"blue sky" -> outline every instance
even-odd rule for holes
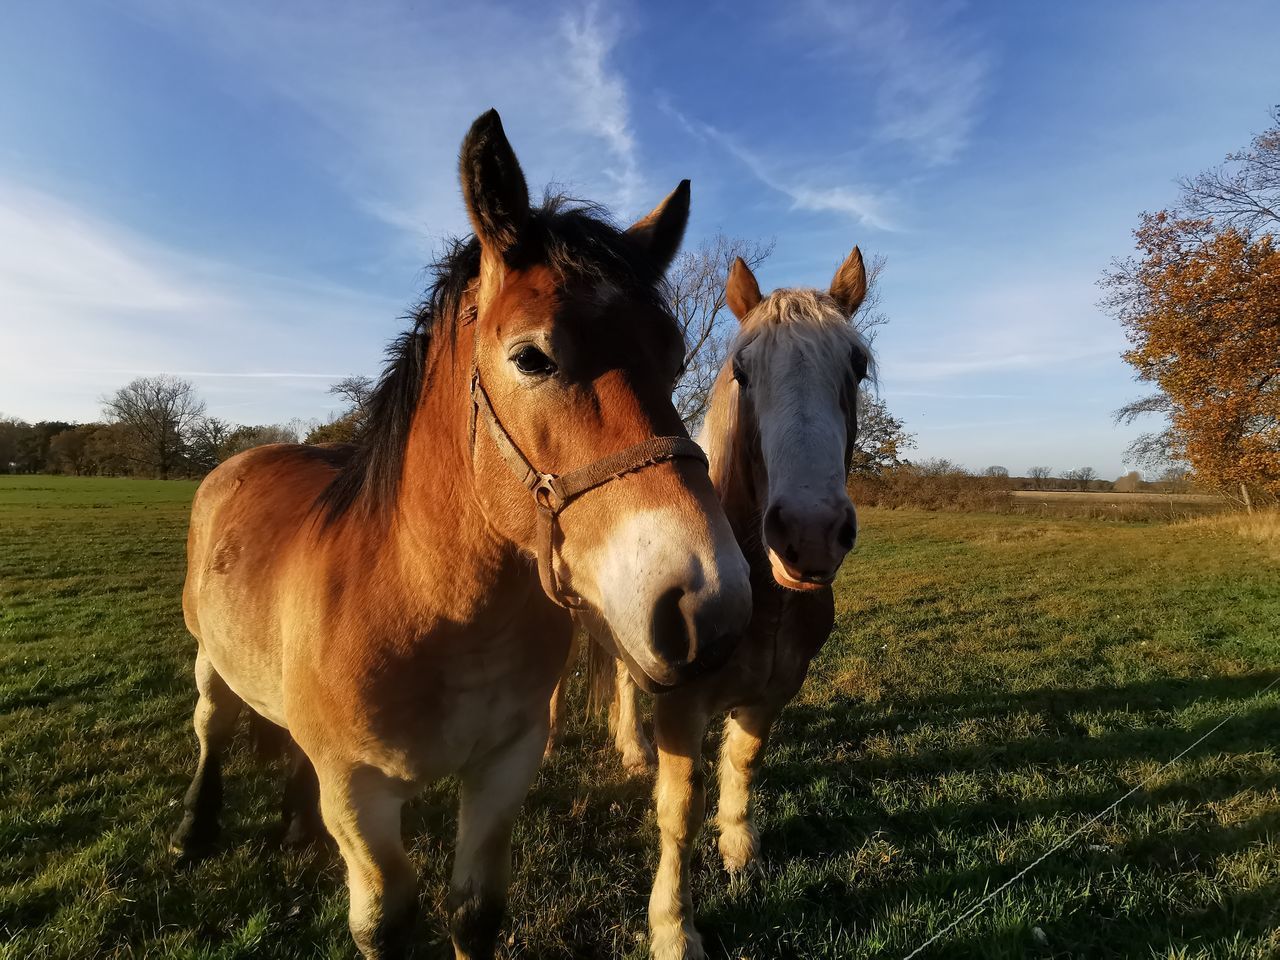
[[[853,243],[888,259],[881,292],[890,323],[878,338],[882,394],[920,440],[916,454],[1023,471],[1032,463],[1118,474],[1131,431],[1111,426],[1110,412],[1140,391],[1120,358],[1123,333],[1096,308],[1098,276],[1113,257],[1127,254],[1138,212],[1174,201],[1174,178],[1215,163],[1265,125],[1268,106],[1280,100],[1280,8],[1274,3],[887,3],[685,4],[205,3],[85,2],[10,5],[0,37],[0,412],[29,419],[96,419],[102,396],[137,374],[171,372],[195,380],[214,415],[249,423],[325,417],[336,409],[325,388],[344,373],[374,373],[440,239],[465,227],[454,170],[458,142],[477,113],[496,105],[535,191],[551,180],[608,205],[621,220],[644,213],[683,176],[693,179],[692,244],[715,234],[776,240],[776,253],[758,273],[763,287],[824,284]]]

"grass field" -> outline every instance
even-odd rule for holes
[[[923,954],[930,957],[1280,957],[1280,686],[1257,696],[1280,672],[1280,576],[1269,548],[1212,527],[993,514],[866,511],[861,542],[838,583],[839,623],[801,698],[786,715],[760,785],[764,873],[730,884],[720,871],[706,830],[695,863],[695,896],[712,955],[757,960],[784,957],[900,958],[1136,784],[1141,791]],[[351,957],[340,864],[326,849],[282,854],[273,847],[279,770],[263,770],[239,747],[229,764],[223,854],[180,870],[165,849],[194,760],[190,641],[179,614],[186,512],[193,484],[0,476],[0,957]],[[643,957],[645,908],[656,837],[646,782],[623,779],[598,721],[575,721],[565,749],[543,769],[519,823],[507,954],[522,957]],[[452,788],[442,784],[410,807],[405,828],[423,875],[424,954],[445,957],[443,900],[453,825]],[[1160,765],[1230,714],[1225,726],[1173,768]]]

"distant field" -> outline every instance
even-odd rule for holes
[[[1280,584],[1273,552],[1214,527],[1022,515],[862,510],[860,543],[838,582],[839,624],[799,702],[787,712],[762,778],[760,818],[766,863],[763,873],[730,885],[714,858],[713,831],[704,831],[694,869],[699,920],[714,958],[900,958],[1126,791],[1150,778],[1138,794],[922,955],[934,958],[1260,958],[1280,955],[1280,687],[1257,693],[1280,674]],[[190,641],[178,608],[190,483],[0,477],[0,958],[349,958],[341,864],[327,850],[282,854],[273,847],[280,770],[263,771],[242,748],[229,762],[224,854],[180,871],[164,848],[194,761]],[[571,723],[567,747],[544,768],[518,824],[508,957],[644,957],[645,905],[657,848],[647,782],[623,779],[598,720]],[[423,954],[445,957],[443,900],[454,822],[452,789],[444,784],[410,806],[405,829],[423,876]],[[1173,768],[1159,766],[1226,716],[1228,724]]]
[[[1030,500],[1042,500],[1050,502],[1099,502],[1120,504],[1135,503],[1203,504],[1217,507],[1223,504],[1222,498],[1206,494],[1169,494],[1150,492],[1127,493],[1103,491],[1050,491],[1018,490],[1013,492],[1014,498]]]

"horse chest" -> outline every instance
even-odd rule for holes
[[[719,684],[719,707],[729,709],[765,702],[787,702],[797,693],[807,674],[809,665],[829,636],[834,620],[834,607],[829,591],[818,591],[812,594],[784,593],[773,587],[757,605],[748,634],[734,655]]]
[[[367,664],[352,693],[362,705],[359,713],[371,718],[369,746],[378,756],[374,764],[409,781],[424,782],[459,771],[476,759],[499,749],[537,724],[546,722],[546,705],[567,653],[568,633],[519,623],[487,633],[469,631],[465,636],[446,631],[417,637],[402,657]]]

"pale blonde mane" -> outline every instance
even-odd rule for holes
[[[760,341],[759,355],[767,357],[772,351],[773,344],[786,339],[812,359],[818,374],[840,379],[846,376],[852,348],[860,348],[868,360],[868,378],[874,378],[874,363],[869,344],[846,317],[830,295],[817,289],[783,288],[774,291],[753,308],[743,320],[713,387],[698,440],[708,455],[710,476],[717,491],[722,495],[732,474],[740,431],[755,429],[755,424],[744,424],[739,414],[739,387],[733,376],[733,363],[736,353],[749,343]]]

